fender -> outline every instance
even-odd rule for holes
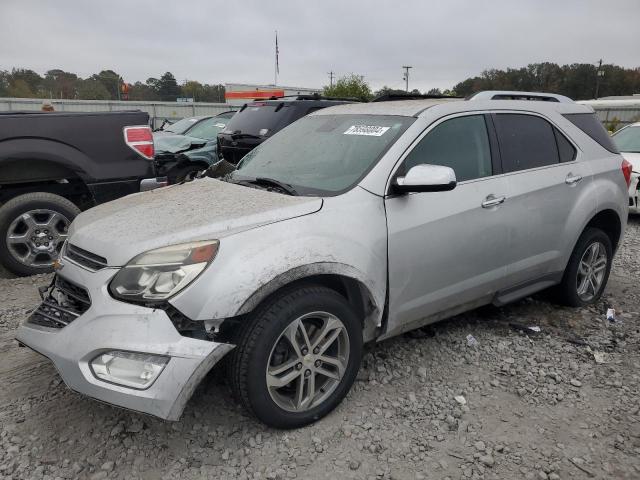
[[[50,168],[46,170],[55,175],[59,175],[66,170],[88,183],[95,178],[94,172],[90,171],[93,163],[89,157],[79,150],[71,146],[54,140],[34,138],[16,138],[0,142],[0,167],[4,173],[0,182],[10,181],[15,182],[36,181],[41,180],[43,172],[33,166],[50,164]],[[17,173],[13,173],[12,166],[17,166]],[[11,174],[15,176],[15,180],[8,176]]]
[[[372,304],[374,310],[378,312],[382,312],[382,306],[379,301],[367,285],[363,274],[351,266],[342,263],[328,262],[319,262],[293,268],[276,276],[263,285],[240,306],[235,316],[242,315],[248,313],[252,310],[260,303],[273,293],[284,286],[292,283],[296,281],[319,275],[336,275],[357,281],[360,286],[366,299]]]

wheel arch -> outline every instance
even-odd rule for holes
[[[354,310],[362,324],[364,341],[369,341],[375,339],[375,331],[379,327],[382,316],[383,307],[362,278],[353,271],[352,267],[340,264],[327,264],[323,263],[294,268],[277,276],[263,285],[250,296],[241,306],[236,315],[238,316],[247,314],[275,295],[298,286],[313,284],[320,285],[333,290],[344,297]]]
[[[611,209],[606,209],[599,212],[591,218],[582,231],[583,232],[588,228],[597,228],[603,231],[610,238],[614,253],[616,251],[620,241],[622,232],[622,222],[617,212]]]

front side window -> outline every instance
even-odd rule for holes
[[[530,169],[559,163],[559,157],[554,130],[551,124],[542,118],[533,115],[513,114],[495,114],[495,124],[500,146],[502,165],[505,173]]]
[[[345,191],[355,185],[372,167],[415,119],[411,117],[376,115],[316,115],[304,117],[288,126],[247,154],[232,175],[231,181],[239,181],[261,178],[269,178],[291,185],[300,195],[311,194],[330,195]]]
[[[405,174],[413,166],[421,164],[427,164],[447,166],[454,170],[458,182],[485,177],[492,175],[492,168],[490,144],[484,115],[471,115],[447,120],[434,127],[415,147],[405,159],[404,168]]]

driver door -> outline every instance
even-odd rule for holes
[[[448,117],[429,129],[405,157],[398,172],[401,176],[417,164],[432,164],[448,166],[454,170],[458,184],[452,191],[412,193],[403,195],[390,195],[385,199],[388,229],[389,301],[389,323],[385,336],[391,336],[490,301],[493,296],[503,285],[506,273],[505,250],[508,244],[508,231],[505,221],[504,209],[508,208],[507,181],[500,173],[495,136],[489,118],[482,114]]]

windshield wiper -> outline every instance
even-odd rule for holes
[[[269,186],[269,185],[274,186],[285,192],[290,195],[294,196],[298,195],[297,191],[289,184],[273,179],[265,177],[258,177],[247,182],[251,183]]]

